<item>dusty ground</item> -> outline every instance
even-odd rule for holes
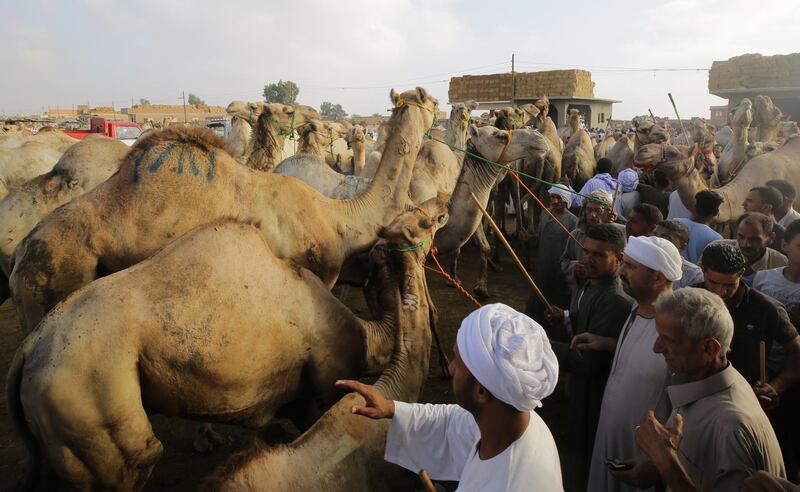
[[[197,454],[191,446],[196,423],[190,421],[153,416],[153,421],[156,434],[164,445],[165,453],[155,469],[145,490],[153,491],[168,490],[194,490],[213,469],[223,463],[229,454],[246,447],[259,437],[253,432],[230,426],[214,426],[225,438],[223,446],[208,454]],[[0,398],[0,490],[10,490],[23,472],[26,455],[24,445],[14,432],[7,410],[5,387],[5,376],[16,348],[23,338],[13,304],[9,300],[0,307],[0,373],[3,383]],[[455,289],[447,286],[444,280],[429,272],[428,277],[432,297],[438,309],[439,317],[438,328],[449,357],[460,321],[475,307]],[[502,255],[503,272],[490,272],[489,287],[493,297],[486,302],[503,302],[519,310],[524,308],[530,289],[507,255]],[[430,365],[431,369],[421,402],[453,402],[453,397],[450,382],[441,378],[435,348]],[[546,400],[539,412],[550,427],[560,448],[566,426],[564,415],[565,402],[559,391]],[[465,249],[461,262],[460,276],[468,289],[475,285],[478,271],[478,254],[472,247]],[[363,315],[367,312],[360,291],[351,288],[343,294],[346,302]]]

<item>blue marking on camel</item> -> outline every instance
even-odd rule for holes
[[[191,146],[181,143],[178,158],[178,165],[176,171],[177,175],[182,176],[184,172],[185,157],[188,153],[189,169],[194,176],[200,176],[201,172]],[[178,143],[172,143],[164,149],[158,157],[148,166],[148,170],[152,173],[156,172],[161,168],[172,153]],[[132,180],[135,184],[141,180],[140,168],[145,159],[150,153],[150,148],[139,155],[134,163],[133,176]],[[215,178],[216,166],[216,157],[215,152],[211,151],[208,157],[208,167],[206,175],[207,181],[211,182]]]

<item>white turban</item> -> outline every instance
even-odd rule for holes
[[[521,411],[529,411],[541,405],[541,400],[551,394],[558,380],[558,362],[543,328],[529,317],[503,304],[498,303],[484,306],[473,312],[463,320],[457,334],[457,346],[461,358],[474,377],[495,397]]]
[[[548,195],[555,195],[560,197],[565,203],[569,204],[572,199],[572,191],[562,184],[554,184],[548,191]]]
[[[624,254],[639,263],[647,267],[660,272],[670,281],[678,281],[682,276],[682,258],[677,248],[669,241],[664,238],[639,236],[639,237],[630,237],[624,250]]]
[[[620,172],[617,179],[621,187],[621,191],[624,193],[632,192],[636,189],[639,183],[639,178],[638,173],[634,170],[629,168]]]
[[[612,194],[605,190],[601,189],[596,189],[590,193],[583,199],[584,206],[589,200],[599,202],[607,206],[610,206],[613,200]]]

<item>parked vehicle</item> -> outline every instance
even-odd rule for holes
[[[90,128],[87,130],[65,130],[65,133],[77,139],[82,139],[91,134],[101,134],[122,140],[126,144],[131,146],[142,133],[141,127],[136,123],[128,121],[118,120],[110,120],[100,117],[92,117],[90,120]]]

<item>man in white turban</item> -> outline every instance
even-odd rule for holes
[[[530,318],[503,304],[491,304],[474,311],[461,324],[449,369],[453,379],[453,389],[457,405],[414,404],[387,400],[373,387],[353,381],[339,381],[336,386],[361,393],[367,406],[353,408],[352,412],[375,419],[391,418],[384,459],[415,472],[425,469],[434,480],[460,481],[458,491],[525,491],[533,489],[544,491],[562,491],[561,469],[555,442],[546,424],[534,411],[554,389],[558,379],[558,363],[543,328]]]
[[[614,491],[631,491],[636,490],[610,473],[605,460],[625,460],[642,454],[635,442],[635,428],[642,416],[652,409],[663,423],[668,417],[671,409],[666,395],[669,373],[663,357],[653,352],[652,348],[658,335],[655,324],[655,301],[661,294],[672,291],[672,283],[682,277],[682,258],[674,244],[662,237],[630,237],[624,251],[620,275],[624,291],[636,301],[618,339],[597,336],[590,333],[578,334],[573,340],[573,347],[581,351],[594,350],[614,353],[611,371],[604,391],[597,431],[591,461],[588,490],[601,492]]]
[[[640,197],[638,189],[639,181],[639,176],[636,170],[628,168],[620,172],[617,179],[620,185],[620,193],[615,204],[615,211],[620,219],[625,221],[631,216],[633,208],[640,203]]]

